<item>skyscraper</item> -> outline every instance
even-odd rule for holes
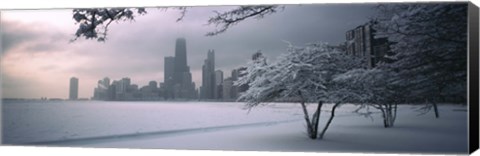
[[[105,77],[102,82],[104,82],[102,84],[102,88],[103,88],[107,89],[110,85],[110,79],[107,77]]]
[[[234,80],[233,81],[231,77],[226,78],[223,82],[222,86],[222,90],[223,94],[222,93],[223,100],[228,101],[230,101],[234,99],[235,97],[234,98],[232,94],[233,90]]]
[[[175,47],[175,54],[174,61],[175,59],[174,72],[174,81],[176,81],[176,83],[183,83],[183,79],[182,78],[185,72],[190,72],[188,71],[187,70],[187,63],[186,44],[186,40],[183,38],[179,38],[176,40]]]
[[[110,79],[107,77],[106,76],[103,80],[99,80],[95,89],[94,87],[94,94],[93,99],[98,100],[107,100],[108,98],[108,90],[110,86]]]
[[[127,77],[123,78],[120,80],[121,84],[120,82],[120,87],[119,89],[120,93],[126,93],[131,83],[131,79]]]
[[[73,76],[70,80],[70,87],[69,98],[70,100],[74,100],[78,99],[78,86],[79,82],[78,78],[74,77]]]
[[[215,97],[215,87],[216,89],[215,80],[215,63],[214,50],[209,50],[207,54],[207,58],[204,62],[204,64],[202,67],[202,94],[204,99],[214,99]]]
[[[167,83],[173,83],[174,78],[174,74],[175,68],[174,69],[175,63],[175,57],[169,56],[164,58],[164,82]]]
[[[217,99],[221,99],[222,98],[223,90],[222,86],[223,80],[223,71],[219,70],[216,70],[215,73],[215,88],[214,93],[215,91],[214,95],[215,97],[213,98]]]
[[[239,74],[239,70],[237,69],[233,69],[231,73],[231,75],[232,85],[230,90],[231,98],[234,99],[237,97],[238,91],[238,87],[233,84],[234,82],[238,80]]]
[[[174,82],[175,61],[175,57],[170,56],[164,58],[164,95],[163,95],[165,99],[169,99],[173,98],[173,88],[175,81]]]
[[[192,80],[189,66],[187,65],[187,61],[186,40],[183,38],[177,38],[175,44],[175,57],[165,57],[164,75],[165,91],[165,98],[169,99],[173,98],[178,99],[191,99],[195,97],[195,87],[193,82],[192,84]]]

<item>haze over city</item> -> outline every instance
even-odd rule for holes
[[[212,37],[204,36],[208,32],[214,30],[214,26],[205,25],[208,18],[214,15],[213,10],[223,10],[231,7],[190,7],[183,21],[175,22],[181,12],[172,9],[166,11],[154,8],[147,8],[148,15],[139,16],[132,22],[127,22],[120,24],[112,23],[109,28],[110,33],[106,42],[81,39],[71,42],[77,27],[74,22],[71,10],[17,10],[3,11],[1,17],[2,48],[1,59],[2,83],[2,93],[4,98],[68,98],[69,77],[79,77],[79,98],[89,98],[93,96],[93,90],[97,85],[97,80],[107,77],[112,79],[131,78],[132,82],[141,86],[147,85],[149,81],[163,82],[164,56],[174,56],[175,40],[181,36],[187,40],[187,60],[191,70],[193,80],[197,88],[202,85],[202,65],[209,49],[215,50],[215,68],[224,71],[227,76],[233,69],[245,64],[256,51],[261,50],[269,59],[273,59],[286,51],[287,45],[284,41],[288,41],[296,45],[303,45],[310,42],[321,41],[337,44],[345,41],[345,32],[368,21],[369,17],[376,12],[372,9],[373,5],[359,4],[330,4],[326,5],[287,5],[283,11],[267,16],[261,20],[249,19],[231,28],[225,33]]]

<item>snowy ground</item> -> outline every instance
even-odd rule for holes
[[[298,104],[274,104],[255,108],[250,111],[240,109],[244,106],[239,103],[211,103],[193,102],[189,103],[171,102],[86,102],[47,102],[43,103],[19,102],[3,102],[3,144],[30,145],[94,147],[148,148],[179,149],[243,150],[268,151],[310,151],[333,152],[384,152],[407,153],[466,153],[468,137],[467,132],[467,114],[466,107],[450,105],[440,105],[440,119],[434,119],[433,114],[418,116],[414,110],[416,106],[406,105],[399,107],[397,120],[394,128],[383,128],[379,113],[373,115],[373,120],[350,113],[355,107],[351,105],[346,105],[339,108],[334,119],[323,140],[311,140],[307,138],[302,113]],[[321,123],[324,123],[330,112],[322,112]],[[331,106],[327,105],[323,110],[327,111]],[[314,105],[309,109],[314,110]]]

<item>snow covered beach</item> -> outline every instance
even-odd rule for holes
[[[281,103],[253,108],[250,112],[242,109],[243,103],[190,102],[186,103],[176,102],[115,102],[85,101],[71,102],[67,101],[49,102],[30,102],[8,101],[3,103],[3,143],[17,145],[60,146],[92,147],[142,148],[183,149],[240,150],[271,151],[306,151],[329,152],[381,152],[410,153],[466,153],[468,137],[467,132],[467,114],[466,107],[453,105],[440,105],[439,109],[441,117],[436,120],[431,113],[419,116],[415,109],[419,106],[403,105],[399,107],[397,120],[395,126],[391,128],[383,128],[380,113],[374,113],[370,119],[351,113],[356,107],[352,105],[345,105],[337,109],[337,115],[334,119],[323,140],[311,140],[305,134],[305,125],[301,108],[298,104],[289,104]],[[331,105],[326,105],[321,115],[321,123],[325,123],[329,115],[328,111]],[[309,109],[315,109],[315,105],[310,105]]]

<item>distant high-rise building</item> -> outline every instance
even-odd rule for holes
[[[103,80],[99,80],[95,89],[94,87],[94,94],[93,99],[98,100],[107,100],[108,98],[108,93],[110,85],[110,79],[107,77],[106,76]]]
[[[157,82],[155,81],[150,81],[149,83],[149,87],[153,89],[157,89]]]
[[[231,85],[230,93],[231,98],[236,98],[238,93],[238,88],[235,84],[234,86],[234,82],[238,80],[240,74],[238,69],[233,69],[231,73],[232,87]]]
[[[222,93],[223,99],[223,100],[228,101],[234,100],[235,97],[233,95],[233,86],[234,82],[231,77],[226,78],[223,82],[222,86],[222,90],[223,94]]]
[[[191,99],[196,96],[195,93],[195,87],[192,81],[190,69],[187,63],[187,55],[186,40],[183,38],[178,38],[175,43],[175,57],[165,57],[164,76],[164,98],[169,99],[175,98],[176,99]]]
[[[123,78],[122,79],[123,83],[127,86],[129,86],[131,83],[131,79],[127,77]]]
[[[209,50],[207,54],[207,59],[209,60],[210,66],[211,66],[213,71],[212,70],[212,74],[215,70],[215,53],[213,49],[211,50]]]
[[[216,89],[215,80],[215,59],[214,55],[215,55],[213,50],[209,50],[207,54],[207,58],[204,62],[204,64],[202,67],[202,93],[204,97],[202,98],[207,99],[214,99],[215,97],[215,87]]]
[[[120,85],[119,89],[118,89],[120,93],[126,93],[131,83],[131,82],[130,78],[126,77],[127,78],[122,78],[120,81]]]
[[[181,83],[183,83],[183,79],[182,78],[185,72],[190,72],[188,71],[187,70],[187,57],[186,44],[186,40],[183,38],[179,38],[176,40],[175,47],[175,57],[174,74],[174,82],[175,80],[176,84]]]
[[[215,73],[215,88],[214,92],[215,97],[213,98],[217,99],[221,99],[222,98],[223,90],[222,86],[223,80],[223,71],[219,70],[216,70]]]
[[[223,71],[219,70],[216,70],[215,73],[215,84],[217,85],[221,85],[223,81]]]
[[[120,84],[119,81],[114,80],[111,84],[108,89],[108,98],[106,99],[111,100],[117,100],[117,89]]]
[[[108,89],[108,88],[110,85],[110,79],[107,77],[106,77],[102,80],[101,81],[100,85],[102,85],[97,87],[101,87],[103,89]]]
[[[357,56],[365,58],[367,62],[366,67],[369,68],[375,67],[376,63],[377,63],[383,59],[388,50],[388,42],[387,38],[375,38],[375,31],[370,23],[366,23],[368,24],[361,25],[353,29],[346,32],[346,53],[349,55]]]
[[[74,100],[78,99],[78,92],[79,86],[78,88],[79,82],[78,78],[74,77],[73,76],[70,80],[70,87],[69,98],[70,100]]]
[[[173,87],[175,82],[174,80],[175,62],[175,57],[170,56],[164,58],[164,91],[165,91],[163,96],[165,97],[163,98],[169,99],[173,98]]]
[[[133,84],[129,85],[129,86],[127,90],[130,92],[134,92],[138,91],[138,85],[134,84]]]
[[[173,82],[174,78],[175,64],[175,57],[169,56],[164,58],[164,79],[165,83]]]

